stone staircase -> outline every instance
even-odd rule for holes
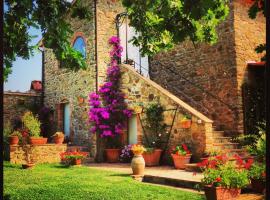
[[[219,152],[225,153],[229,156],[230,160],[235,160],[235,158],[233,156],[237,154],[238,155],[244,160],[246,160],[250,158],[250,156],[248,152],[244,149],[243,149],[239,143],[233,142],[233,141],[232,137],[227,136],[224,131],[216,130],[214,128],[213,133],[213,141],[214,139],[213,146],[213,150],[215,150]],[[186,164],[186,171],[200,172],[201,171],[199,167],[198,168],[197,163],[188,163],[190,164]]]

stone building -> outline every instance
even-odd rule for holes
[[[150,59],[149,73],[150,79],[142,76],[131,65],[121,65],[123,74],[122,81],[122,90],[127,94],[129,107],[132,107],[139,102],[144,102],[145,106],[149,103],[157,101],[168,108],[177,108],[176,116],[166,115],[165,119],[171,123],[174,117],[176,122],[172,125],[169,141],[170,145],[180,144],[184,142],[193,147],[192,151],[198,158],[205,151],[213,146],[215,132],[212,127],[213,122],[221,128],[232,130],[242,130],[241,87],[244,77],[246,61],[260,59],[253,51],[256,45],[264,41],[264,22],[262,18],[257,21],[249,20],[247,16],[247,8],[238,1],[234,1],[230,4],[231,12],[229,18],[219,28],[220,41],[214,46],[202,44],[195,49],[188,41],[167,53],[161,53]],[[107,41],[111,36],[119,34],[121,39],[125,39],[121,33],[121,27],[117,28],[116,19],[122,16],[125,10],[119,0],[83,0],[82,2],[92,14],[92,20],[81,20],[71,18],[68,12],[66,18],[70,21],[74,34],[70,40],[71,44],[84,55],[88,66],[86,70],[72,71],[62,68],[50,49],[44,49],[44,69],[43,74],[44,104],[55,109],[55,118],[59,130],[65,131],[65,136],[69,136],[73,144],[90,146],[92,156],[96,155],[97,146],[96,135],[89,133],[90,125],[88,121],[88,93],[96,91],[106,78],[106,71],[109,61],[110,46]],[[143,132],[138,116],[136,114],[128,121],[127,139],[126,143],[140,142]],[[191,115],[193,124],[189,130],[181,128],[178,122],[185,113]],[[130,43],[124,46],[125,59],[131,58],[138,59],[140,63],[144,59],[140,55],[136,57],[134,48],[129,52]],[[178,74],[171,73],[176,70],[185,79],[179,78]],[[194,85],[199,85],[201,89]]]

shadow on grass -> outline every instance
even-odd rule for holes
[[[11,196],[9,194],[5,194],[3,197],[3,200],[11,200]]]
[[[130,174],[126,174],[122,173],[124,174],[112,174],[108,176],[115,176],[118,177],[116,176],[121,177],[130,177]]]
[[[71,168],[69,165],[54,165],[50,167],[55,168],[63,168],[61,169]]]
[[[4,168],[9,168],[20,169],[23,167],[21,165],[9,164],[4,164]]]

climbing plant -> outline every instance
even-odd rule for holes
[[[110,65],[107,70],[107,78],[105,83],[99,88],[98,93],[90,93],[89,96],[90,111],[89,112],[89,120],[93,125],[91,129],[92,133],[98,133],[102,137],[107,137],[112,138],[121,134],[125,126],[126,119],[131,117],[132,111],[128,108],[124,98],[125,94],[120,90],[120,83],[121,73],[120,68],[117,63],[117,59],[121,57],[122,48],[120,45],[120,39],[114,36],[109,39],[109,43],[112,45],[112,49],[110,53],[111,60]]]

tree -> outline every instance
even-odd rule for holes
[[[226,18],[229,12],[228,1],[226,0],[158,0],[122,0],[123,4],[127,9],[130,21],[130,25],[134,27],[139,34],[140,35],[132,39],[134,45],[141,46],[142,55],[143,54],[153,55],[163,50],[171,49],[176,43],[180,43],[186,39],[189,39],[194,42],[206,42],[212,44],[216,42],[218,38],[216,30],[217,25]]]
[[[4,54],[3,53],[4,61],[4,80],[6,81],[8,76],[12,71],[12,63],[15,61],[16,57],[20,57],[24,59],[29,59],[32,54],[33,56],[33,50],[38,46],[31,46],[29,43],[34,36],[30,35],[28,31],[30,27],[39,28],[41,29],[43,37],[43,43],[45,47],[53,49],[53,51],[57,59],[61,61],[65,67],[76,70],[81,68],[86,69],[86,64],[81,53],[73,49],[70,44],[70,37],[72,33],[69,22],[65,18],[67,11],[70,11],[73,18],[78,17],[81,19],[90,19],[90,14],[89,9],[83,6],[80,0],[77,0],[75,4],[73,5],[65,0],[22,0],[18,1],[14,0],[5,0],[4,26],[3,48]]]

